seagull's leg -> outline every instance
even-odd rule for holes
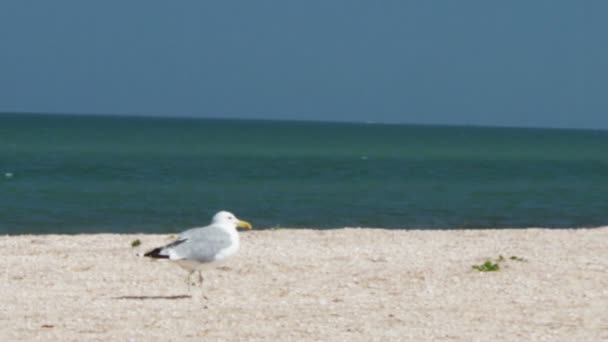
[[[186,277],[186,282],[188,286],[188,292],[190,292],[190,279],[192,275],[194,272],[195,271],[192,271],[188,272],[188,273]]]
[[[209,299],[205,296],[203,288],[203,283],[204,279],[202,275],[202,273],[199,269],[198,274],[199,278],[199,282],[201,294],[201,299],[206,300],[208,300]]]

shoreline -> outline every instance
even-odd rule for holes
[[[577,340],[598,341],[608,339],[608,248],[608,227],[593,228],[549,228],[414,230],[371,228],[349,228],[322,230],[281,228],[241,232],[241,251],[220,267],[206,271],[203,288],[188,288],[184,281],[186,272],[168,262],[153,262],[137,256],[141,252],[169,241],[170,234],[100,234],[0,235],[0,246],[6,254],[0,260],[0,269],[3,273],[0,340],[80,340],[84,339],[185,340],[291,339],[296,340],[545,340]],[[472,268],[487,261],[501,265],[496,272],[481,272]],[[134,248],[130,245],[137,238],[142,244]]]
[[[470,231],[522,231],[527,230],[560,231],[608,229],[608,225],[602,225],[600,226],[561,227],[538,227],[534,226],[528,227],[503,227],[499,228],[475,227],[460,227],[448,228],[444,227],[432,228],[421,228],[417,227],[409,228],[364,227],[356,226],[321,228],[299,227],[254,227],[252,231],[257,232],[277,231],[281,230],[294,231],[331,231],[354,230],[392,231],[415,232],[448,232],[457,231],[461,232]],[[137,232],[123,232],[101,231],[95,231],[93,232],[68,232],[50,233],[46,232],[34,233],[30,232],[18,233],[0,233],[0,238],[5,237],[38,236],[75,236],[98,235],[114,235],[118,236],[137,235],[151,236],[158,235],[177,235],[182,231],[150,232],[141,231]],[[244,234],[248,233],[248,230],[239,229],[239,233]],[[197,228],[194,226],[190,227],[184,227],[184,229]]]

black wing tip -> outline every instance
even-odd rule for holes
[[[145,253],[144,256],[145,257],[155,258],[164,259],[168,259],[169,257],[168,255],[164,255],[159,253],[163,250],[163,247],[159,247]]]

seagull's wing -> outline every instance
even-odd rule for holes
[[[233,242],[229,233],[219,227],[212,226],[208,226],[203,228],[197,228],[189,230],[181,234],[179,238],[171,244],[163,248],[165,252],[171,260],[193,260],[199,262],[209,262],[214,261],[217,254],[231,246]]]
[[[158,247],[153,249],[149,251],[144,254],[145,257],[166,259],[170,258],[170,256],[169,252],[174,248],[183,243],[187,241],[187,239],[183,238],[178,238],[178,239],[164,246]]]

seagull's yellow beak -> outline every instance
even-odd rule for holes
[[[238,227],[246,229],[252,229],[252,225],[248,222],[243,220],[238,220],[237,224],[237,228]]]

